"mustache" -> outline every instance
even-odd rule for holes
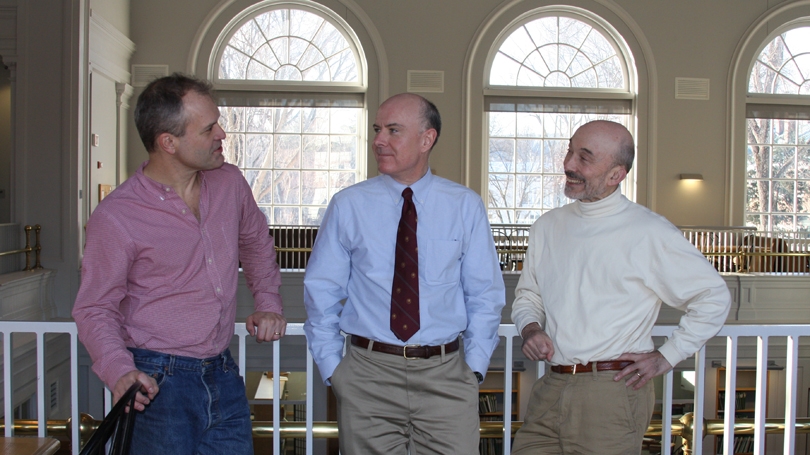
[[[566,171],[564,172],[567,177],[578,180],[585,180],[584,176],[582,176],[572,171]]]

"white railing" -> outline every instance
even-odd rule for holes
[[[702,252],[719,272],[805,274],[810,271],[808,263],[810,256],[810,234],[806,231],[758,231],[751,227],[725,227],[681,226],[679,228],[687,240]]]
[[[768,351],[769,339],[784,338],[786,342],[786,394],[785,419],[784,454],[793,454],[796,436],[793,430],[796,421],[797,383],[799,337],[810,336],[810,325],[728,325],[723,327],[715,340],[726,341],[725,368],[729,371],[737,371],[739,338],[744,337],[756,338],[757,344],[757,390],[767,390]],[[3,342],[3,384],[5,437],[13,436],[13,364],[6,359],[13,359],[13,344],[6,342],[12,334],[34,334],[36,338],[37,416],[39,437],[46,436],[46,407],[44,347],[46,334],[68,334],[70,338],[71,411],[70,415],[73,422],[79,422],[78,397],[78,344],[76,327],[73,322],[0,321],[0,332]],[[513,387],[513,351],[516,338],[521,342],[514,324],[500,324],[499,335],[505,339],[501,345],[504,357],[504,417],[512,414],[511,391]],[[703,420],[706,385],[706,349],[704,346],[694,357],[696,376],[694,398],[694,416],[696,423]],[[306,370],[306,454],[311,455],[313,448],[313,378],[316,374],[311,356],[307,349]],[[758,393],[756,399],[755,421],[754,428],[754,455],[764,455],[765,431],[765,393]],[[725,393],[724,454],[732,454],[734,439],[732,432],[734,425],[735,393]],[[673,385],[673,371],[664,375],[662,422],[672,421]],[[280,400],[273,400],[273,455],[280,455]],[[234,333],[238,340],[238,362],[240,366],[246,365],[246,340],[248,335],[243,323],[236,323]],[[272,365],[273,377],[280,377],[281,344],[277,340],[273,344]],[[703,425],[694,425],[694,455],[703,454]],[[662,455],[671,454],[670,442],[672,434],[670,425],[662,425]],[[510,454],[512,421],[504,419],[504,454]],[[303,323],[290,323],[287,329],[287,337],[304,337]],[[653,333],[654,337],[670,337],[676,326],[655,326]],[[71,425],[72,453],[79,453],[79,425]],[[724,390],[736,390],[736,374],[726,374]],[[280,397],[280,381],[273,381],[273,396]],[[106,391],[105,413],[110,409],[110,392]],[[538,363],[538,378],[544,373],[544,364]]]

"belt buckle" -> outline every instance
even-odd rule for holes
[[[411,345],[407,345],[403,346],[403,357],[406,359],[419,359],[422,357],[408,357],[407,354],[407,349],[410,348],[414,348],[421,347],[421,345],[417,344],[413,344]]]

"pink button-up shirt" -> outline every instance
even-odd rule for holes
[[[236,298],[239,262],[241,261],[247,283],[253,294],[257,311],[282,313],[282,305],[279,293],[280,275],[265,216],[257,206],[249,186],[237,168],[227,163],[217,170],[200,172],[201,184],[199,207],[200,221],[172,188],[153,181],[143,174],[144,163],[137,172],[102,201],[91,216],[86,227],[86,242],[82,266],[82,282],[73,310],[80,338],[93,359],[93,371],[112,389],[120,377],[136,368],[131,354],[126,347],[138,347],[170,354],[201,358],[218,355],[228,347],[233,335],[237,303]]]

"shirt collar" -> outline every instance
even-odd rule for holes
[[[143,171],[146,166],[149,162],[149,160],[145,160],[136,171],[135,176],[145,189],[157,195],[162,201],[166,194],[174,193],[173,188],[158,182],[145,175]],[[201,190],[206,185],[205,172],[203,171],[198,171],[201,185]]]
[[[164,199],[166,194],[171,192],[171,188],[168,188],[167,186],[155,181],[144,174],[144,169],[149,162],[149,160],[145,160],[141,165],[136,172],[135,176],[144,188],[155,195],[162,200]]]
[[[575,201],[575,206],[583,217],[601,217],[611,215],[623,209],[625,199],[621,193],[620,188],[616,188],[614,192],[602,199],[592,202]]]
[[[427,173],[420,179],[409,186],[413,191],[413,197],[414,201],[423,206],[429,193],[430,188],[436,177],[432,173],[430,168],[428,168]],[[402,198],[402,192],[407,186],[398,182],[388,175],[383,174],[381,177],[386,185],[394,203],[395,204],[399,204],[399,202]]]

